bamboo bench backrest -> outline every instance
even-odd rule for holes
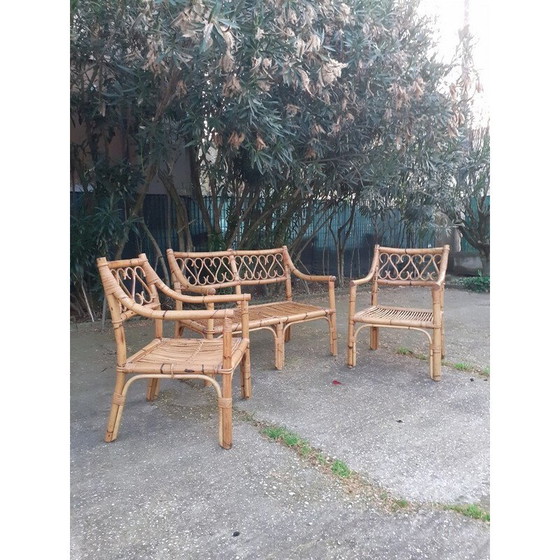
[[[241,286],[249,286],[285,282],[287,291],[291,293],[290,284],[291,280],[286,247],[272,249],[260,250],[231,250],[215,252],[178,252],[168,249],[167,254],[172,273],[177,277],[180,272],[189,285],[199,287],[212,287],[218,289],[233,287],[237,293],[241,293]]]
[[[381,285],[408,285],[431,286],[444,281],[447,267],[449,244],[441,247],[422,249],[405,249],[376,246],[372,266],[374,270],[374,281]]]

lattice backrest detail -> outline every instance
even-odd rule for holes
[[[109,304],[112,320],[114,324],[120,323],[136,315],[137,311],[131,309],[134,305],[157,309],[161,308],[157,290],[152,280],[149,276],[149,267],[146,256],[143,254],[138,258],[125,260],[109,261],[104,257],[98,258],[97,263],[103,286]]]
[[[185,277],[190,284],[198,286],[212,286],[225,284],[234,285],[237,281],[235,273],[232,269],[230,259],[230,254],[216,256],[188,256],[176,257],[177,264]]]
[[[160,304],[155,290],[150,289],[146,281],[146,277],[144,269],[140,265],[115,268],[111,270],[113,276],[123,291],[136,303],[143,306],[156,307]],[[120,304],[121,312],[125,312],[129,310]]]
[[[420,252],[416,253],[411,250],[407,253],[393,253],[381,250],[379,254],[377,273],[378,280],[382,283],[398,282],[415,283],[436,282],[440,275],[440,269],[442,261],[442,253],[430,253]]]
[[[249,284],[254,283],[256,284],[262,281],[281,281],[286,280],[287,274],[282,251],[281,252],[267,253],[248,255],[250,254],[235,254],[235,259],[238,275],[242,282]]]

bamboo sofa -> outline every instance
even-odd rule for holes
[[[427,335],[430,347],[429,364],[431,378],[435,381],[439,381],[441,377],[441,363],[444,353],[444,337],[443,316],[445,279],[450,245],[436,248],[422,249],[405,249],[382,247],[376,244],[371,267],[367,277],[350,281],[349,317],[348,315],[347,363],[350,368],[356,366],[356,337],[360,330],[366,327],[370,328],[370,349],[378,349],[378,328],[394,328],[418,330]],[[432,303],[431,309],[417,309],[378,305],[379,286],[422,286],[431,289]],[[371,306],[356,312],[356,303],[357,287],[371,281]]]
[[[240,366],[242,396],[248,399],[251,395],[251,387],[248,318],[248,301],[251,295],[200,296],[196,297],[180,294],[169,288],[158,276],[149,263],[144,253],[137,258],[127,260],[109,261],[103,257],[96,260],[110,311],[116,342],[116,379],[105,439],[108,443],[116,439],[128,390],[133,381],[148,379],[147,400],[152,401],[158,396],[160,379],[200,379],[215,388],[218,404],[219,444],[228,450],[232,445],[232,377],[235,369]],[[209,340],[203,338],[187,339],[165,338],[163,334],[163,321],[218,320],[223,322],[223,339]],[[125,323],[135,315],[154,320],[155,337],[132,355],[128,354],[125,332]],[[203,305],[229,302],[239,303],[238,326],[241,336],[232,337],[232,322],[233,310],[206,310]],[[159,293],[174,301],[199,306],[196,310],[162,310]],[[221,376],[221,386],[216,380],[216,376]]]
[[[275,342],[275,366],[279,371],[284,367],[285,357],[285,342],[290,339],[290,330],[294,324],[325,319],[329,326],[329,343],[331,355],[337,356],[337,342],[335,296],[334,288],[336,277],[330,276],[307,275],[297,269],[293,263],[286,246],[279,248],[260,250],[229,250],[218,252],[179,252],[168,248],[167,255],[175,290],[183,292],[205,293],[209,294],[221,289],[233,288],[237,295],[252,286],[267,284],[283,284],[284,298],[270,303],[254,304],[249,305],[248,316],[249,331],[268,329],[273,333]],[[311,282],[322,282],[328,285],[328,305],[320,306],[293,301],[292,292],[292,276]],[[223,334],[223,324],[211,319],[205,320],[189,318],[179,320],[176,325],[176,336],[181,337],[186,327],[209,338]],[[238,304],[232,317],[232,332],[237,333],[242,329],[241,318],[242,309]],[[213,309],[213,303],[209,303],[208,309]],[[182,303],[178,302],[178,310]]]

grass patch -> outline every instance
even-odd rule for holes
[[[304,440],[294,433],[282,427],[274,426],[269,426],[262,428],[262,433],[269,438],[275,441],[279,441],[289,447],[303,450],[305,454],[309,453],[311,449],[307,441]]]
[[[488,378],[490,374],[490,368],[488,367],[482,368],[465,363],[454,363],[443,360],[442,365],[455,369],[459,371],[475,373]],[[420,360],[427,361],[430,356],[419,353],[404,347],[400,347],[396,349],[396,354],[413,357]]]
[[[401,499],[396,499],[398,500],[394,500],[393,505],[394,503],[395,508],[405,508],[409,506],[409,502],[407,500]]]
[[[274,441],[280,442],[288,447],[293,449],[302,457],[316,465],[326,468],[337,478],[347,479],[356,474],[342,461],[337,459],[333,460],[328,458],[318,450],[312,448],[309,443],[298,435],[280,426],[268,426],[261,426],[260,430],[262,434]]]
[[[277,440],[281,439],[286,431],[285,429],[280,427],[271,426],[263,429],[263,433],[268,437],[273,440]]]
[[[341,478],[347,478],[351,476],[352,472],[349,468],[344,462],[337,459],[332,463],[331,468],[332,473]]]
[[[469,504],[467,505],[462,505],[446,506],[445,509],[455,511],[471,518],[476,519],[482,520],[488,522],[490,521],[490,514],[478,506],[474,504]]]

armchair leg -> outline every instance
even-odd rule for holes
[[[291,327],[286,327],[284,334],[284,342],[289,342],[291,339]]]
[[[432,367],[431,376],[434,381],[440,381],[441,377],[442,346],[442,332],[441,328],[436,328],[438,329],[434,329],[433,335],[433,339],[431,352],[432,356]]]
[[[355,331],[354,329],[355,325],[353,321],[349,321],[348,329],[347,344],[347,363],[348,367],[354,367],[356,364],[356,348]]]
[[[250,350],[248,347],[242,359],[240,367],[241,371],[241,381],[242,397],[247,399],[252,397],[252,384],[251,375],[250,354]]]
[[[122,393],[125,383],[125,375],[117,373],[117,377],[113,395],[111,409],[109,415],[106,432],[105,439],[106,442],[113,442],[117,437],[119,427],[125,402],[125,398]]]
[[[373,350],[377,350],[378,348],[379,328],[377,327],[371,327],[370,330],[370,349]]]
[[[148,382],[147,392],[146,399],[149,401],[154,401],[157,397],[159,393],[160,385],[160,379],[155,378],[151,378]]]
[[[282,370],[284,366],[285,356],[284,336],[283,323],[276,324],[275,343],[275,366],[277,370]]]
[[[336,317],[336,313],[332,313],[329,317],[329,322],[330,344],[330,351],[332,356],[337,356],[337,342],[338,344],[337,336]]]
[[[205,336],[206,339],[211,340],[214,338],[213,335],[213,333],[206,333]],[[202,382],[204,383],[204,387],[208,387],[212,384],[209,381],[205,380]],[[214,378],[216,377],[214,376],[213,376]]]
[[[223,379],[222,384],[222,397],[218,398],[219,416],[219,445],[225,449],[230,449],[232,446],[232,373],[222,375]]]

